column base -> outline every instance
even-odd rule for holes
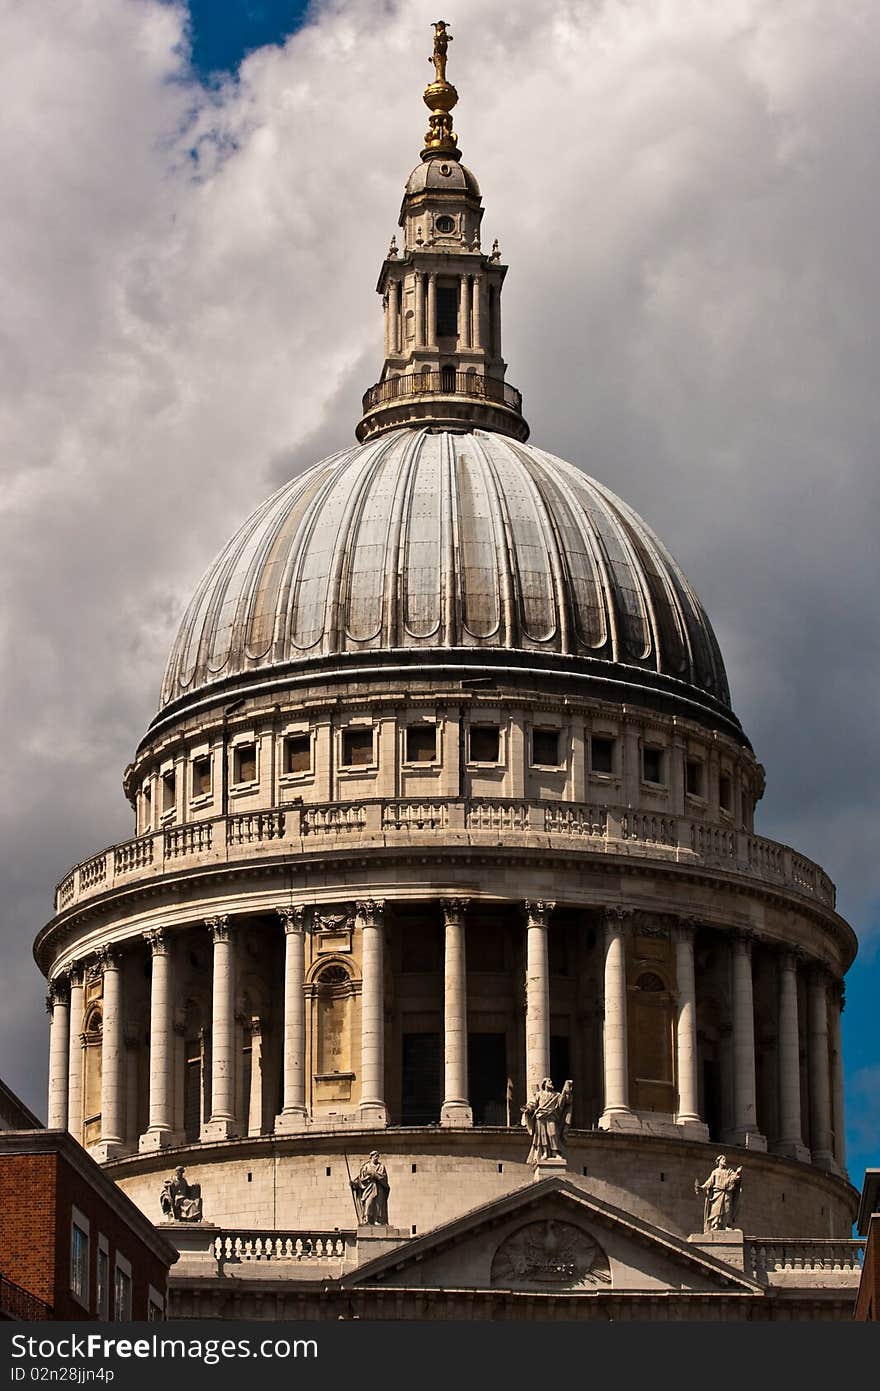
[[[766,1137],[755,1129],[737,1128],[726,1133],[724,1143],[742,1148],[766,1153],[768,1148]]]
[[[152,1152],[163,1149],[176,1147],[184,1142],[184,1137],[172,1130],[159,1127],[151,1128],[140,1135],[138,1143],[138,1152],[143,1153]]]
[[[779,1141],[773,1148],[773,1154],[809,1164],[811,1156],[809,1149],[800,1141]]]
[[[741,1271],[745,1269],[744,1235],[742,1229],[722,1229],[689,1235],[688,1242],[704,1250],[708,1255],[713,1256]]]
[[[814,1166],[831,1173],[838,1174],[838,1170],[833,1156],[830,1151],[819,1150],[811,1151],[811,1160]]]
[[[453,1128],[469,1128],[473,1126],[473,1115],[471,1107],[466,1102],[460,1101],[443,1102],[440,1117],[440,1123],[442,1127]]]
[[[638,1116],[628,1108],[614,1108],[605,1110],[600,1117],[597,1124],[599,1129],[610,1131],[614,1130],[637,1131],[641,1129],[641,1122]]]
[[[274,1133],[278,1134],[297,1133],[304,1131],[310,1126],[311,1121],[306,1109],[299,1110],[283,1111],[275,1117],[274,1128]]]
[[[676,1118],[675,1122],[677,1131],[682,1137],[703,1142],[709,1142],[709,1127],[696,1116],[682,1116]]]
[[[240,1132],[234,1118],[224,1118],[222,1119],[212,1119],[203,1125],[200,1134],[200,1141],[212,1141],[238,1138]]]
[[[109,1140],[111,1141],[101,1141],[89,1147],[87,1151],[94,1160],[99,1163],[105,1163],[131,1153],[131,1147],[123,1141]]]
[[[381,1102],[366,1102],[359,1105],[359,1116],[361,1125],[365,1128],[386,1128],[388,1124],[388,1114],[386,1105]]]

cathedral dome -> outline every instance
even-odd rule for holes
[[[163,708],[246,674],[281,673],[301,663],[351,662],[351,654],[396,654],[404,660],[432,664],[451,659],[526,669],[546,663],[606,683],[609,698],[639,699],[633,688],[685,702],[691,714],[736,731],[722,659],[709,620],[681,570],[645,522],[607,488],[549,452],[479,429],[468,432],[402,428],[332,456],[288,483],[253,513],[211,566],[184,616],[167,665],[162,694]]]
[[[414,168],[407,181],[406,188],[406,195],[415,195],[428,191],[436,191],[452,193],[469,193],[476,197],[481,196],[478,182],[471,170],[453,158],[444,159],[436,157],[422,162]]]

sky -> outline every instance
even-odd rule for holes
[[[0,65],[5,95],[0,154],[6,213],[0,225],[0,568],[0,696],[6,740],[0,794],[2,876],[0,1075],[44,1115],[47,1024],[30,942],[52,912],[52,888],[71,864],[133,832],[121,775],[156,708],[164,662],[186,602],[211,558],[258,502],[297,471],[352,441],[361,392],[377,378],[383,337],[375,281],[421,141],[433,7],[421,0],[324,0],[313,5],[155,0],[0,0]],[[627,499],[664,538],[708,608],[726,659],[735,708],[768,774],[757,829],[818,860],[838,884],[838,905],[862,939],[844,1014],[851,1177],[880,1161],[880,1050],[874,1001],[880,987],[880,872],[876,847],[877,727],[880,439],[877,133],[879,8],[869,0],[830,7],[822,0],[553,0],[472,0],[451,23],[449,74],[461,94],[455,126],[485,195],[484,245],[499,237],[505,262],[505,354],[537,444],[576,463]]]

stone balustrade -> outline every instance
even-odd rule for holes
[[[212,1253],[219,1266],[231,1263],[254,1262],[300,1262],[319,1263],[336,1262],[354,1258],[356,1245],[356,1232],[336,1229],[332,1232],[271,1231],[243,1230],[223,1232],[214,1239]]]
[[[544,849],[578,848],[578,853],[645,857],[667,862],[720,868],[794,892],[834,909],[835,886],[820,867],[788,847],[759,836],[686,818],[580,803],[482,798],[472,799],[367,799],[357,802],[294,805],[168,826],[109,848],[72,869],[56,887],[55,908],[57,914],[120,886],[193,868],[332,848],[333,843],[393,846],[428,836],[436,840],[438,830],[449,844],[497,845],[501,841]]]
[[[859,1276],[864,1257],[865,1241],[840,1239],[749,1238],[746,1244],[746,1271],[759,1281],[771,1281],[773,1276],[789,1272],[818,1272],[850,1278]]]

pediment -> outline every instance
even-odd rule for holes
[[[376,1258],[344,1278],[347,1285],[440,1289],[506,1290],[554,1294],[588,1294],[612,1290],[622,1292],[764,1293],[762,1287],[731,1265],[705,1253],[679,1237],[599,1199],[572,1177],[553,1176],[480,1206]]]

